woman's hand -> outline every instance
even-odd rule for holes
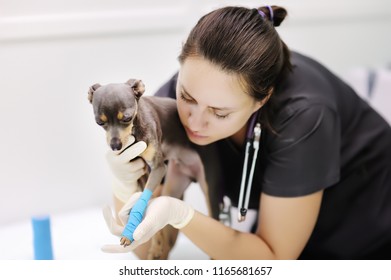
[[[138,179],[146,173],[145,163],[143,159],[137,157],[144,152],[148,145],[143,140],[135,143],[135,138],[131,135],[127,143],[121,151],[108,151],[106,155],[106,159],[115,179],[113,183],[113,193],[115,197],[124,203],[127,201],[132,194],[139,190]]]
[[[190,221],[194,214],[194,209],[183,201],[172,197],[162,196],[157,198],[151,199],[145,213],[145,216],[143,220],[136,229],[133,234],[134,241],[129,246],[125,247],[119,245],[104,245],[102,248],[103,251],[109,253],[124,253],[132,251],[140,245],[150,240],[153,235],[167,225],[171,225],[178,229],[185,227]],[[111,209],[107,207],[103,209],[103,214],[110,231],[115,235],[120,236],[128,220],[130,210],[139,198],[142,193],[137,193],[132,195],[129,200],[119,212],[119,222],[116,222],[112,215]]]

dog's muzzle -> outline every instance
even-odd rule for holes
[[[122,143],[120,139],[116,137],[112,138],[110,142],[110,146],[113,151],[118,151],[122,149]]]

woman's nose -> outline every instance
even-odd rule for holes
[[[194,109],[190,111],[189,114],[188,120],[189,128],[194,131],[200,131],[206,126],[207,122],[203,112],[200,110]]]

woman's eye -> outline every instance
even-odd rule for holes
[[[185,97],[183,93],[181,93],[180,96],[181,99],[188,103],[190,103],[195,102],[191,99],[189,99]]]
[[[223,115],[215,113],[215,116],[219,119],[224,119],[228,117],[230,115],[228,114]]]
[[[196,101],[190,98],[187,98],[184,93],[181,92],[180,94],[180,98],[186,102],[187,103],[196,103]],[[220,119],[224,119],[228,117],[230,115],[228,114],[223,114],[213,113],[216,118]]]

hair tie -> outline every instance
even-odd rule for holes
[[[258,12],[262,17],[263,18],[265,19],[266,18],[266,14],[261,10],[258,10]]]
[[[269,9],[270,17],[271,22],[274,23],[274,15],[273,10],[271,6],[267,5],[266,7]]]
[[[271,6],[267,5],[266,7],[268,8],[270,17],[270,20],[273,24],[274,22],[274,15],[273,10]],[[261,10],[258,10],[258,13],[265,19],[267,19],[267,17],[265,13]]]

